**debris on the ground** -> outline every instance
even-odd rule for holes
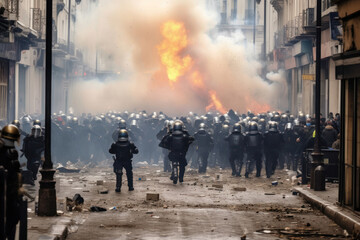
[[[159,199],[159,194],[157,193],[147,193],[146,196],[146,200],[149,201],[158,201]]]
[[[212,184],[212,187],[217,188],[223,188],[223,184]]]
[[[241,240],[246,240],[246,235],[242,235],[244,236],[241,236]]]
[[[276,195],[276,193],[270,192],[266,192],[265,195]]]
[[[137,179],[140,181],[146,181],[146,176],[141,176]]]
[[[66,197],[66,210],[71,212],[72,211],[77,211],[81,212],[82,211],[82,207],[84,203],[84,199],[82,198],[80,194],[75,194],[73,198],[73,199]]]
[[[152,218],[159,219],[161,217],[157,216],[151,216]]]
[[[97,180],[96,185],[103,185],[104,183],[104,181],[102,180]]]
[[[100,194],[108,194],[109,190],[107,189],[99,189],[98,192]]]
[[[277,186],[278,185],[278,181],[273,181],[272,184],[273,186]]]
[[[108,211],[106,209],[98,206],[92,206],[92,208],[91,206],[89,210],[92,212],[99,212]]]
[[[146,214],[153,214],[153,212],[151,211],[147,211]]]
[[[233,190],[236,191],[245,191],[248,190],[244,187],[234,187]]]
[[[60,168],[55,169],[62,173],[79,173],[80,171],[80,169],[75,169],[77,168],[71,169],[63,167],[58,167]]]
[[[109,210],[114,210],[118,209],[114,206],[115,207],[110,207]]]

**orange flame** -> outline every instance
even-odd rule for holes
[[[179,54],[187,47],[188,43],[186,31],[184,24],[180,22],[168,21],[163,26],[161,32],[164,38],[164,39],[160,46],[158,46],[158,51],[161,57],[161,61],[163,65],[167,68],[167,73],[168,77],[171,82],[176,82],[178,78],[191,68],[192,63],[192,59],[188,54],[184,57],[180,57]]]
[[[209,111],[211,109],[215,109],[219,111],[219,112],[223,114],[227,112],[227,111],[223,106],[222,104],[217,97],[216,92],[211,90],[210,89],[209,94],[211,99],[211,103],[206,107],[206,111]]]
[[[192,85],[205,95],[209,95],[210,104],[206,107],[206,111],[213,109],[223,113],[227,112],[224,107],[220,100],[217,97],[217,93],[213,90],[209,91],[206,85],[205,85],[203,77],[199,71],[193,69],[194,67],[194,61],[190,55],[186,55],[185,57],[181,57],[182,52],[185,50],[188,45],[187,34],[184,24],[185,23],[173,21],[168,21],[163,24],[162,28],[161,33],[164,38],[162,42],[157,48],[161,59],[161,63],[165,66],[168,77],[171,87],[173,83],[177,82],[178,78],[186,74],[188,78]]]
[[[251,110],[253,113],[258,114],[256,113],[261,113],[269,111],[271,109],[270,105],[266,104],[261,104],[253,99],[253,98],[249,96],[245,96],[245,99],[246,105],[250,111]]]

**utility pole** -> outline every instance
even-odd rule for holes
[[[323,158],[323,154],[321,153],[320,138],[320,92],[320,88],[321,80],[320,82],[321,72],[321,15],[322,11],[321,10],[321,0],[317,0],[317,10],[316,14],[317,18],[316,25],[316,74],[315,107],[315,140],[314,149],[312,155],[313,159],[311,175],[311,187],[316,191],[320,191],[325,190],[325,175],[322,179],[317,177],[324,174],[324,168],[321,166]],[[319,172],[322,171],[322,173]]]
[[[45,100],[45,160],[40,171],[42,178],[39,183],[40,183],[39,195],[38,212],[38,216],[54,216],[57,214],[56,205],[56,194],[54,176],[55,172],[51,158],[51,122],[52,78],[52,37],[53,17],[52,19],[53,11],[52,0],[47,0],[46,3],[46,65]]]

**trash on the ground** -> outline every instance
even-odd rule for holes
[[[68,232],[70,233],[74,233],[78,231],[78,226],[74,225],[70,225],[69,227],[68,225]]]
[[[212,187],[217,188],[223,188],[223,184],[212,184]]]
[[[34,212],[33,211],[31,208],[27,208],[27,212],[30,213]]]
[[[57,210],[57,215],[63,215],[65,213],[63,211],[59,210]]]
[[[293,191],[292,194],[294,195],[298,195],[300,193],[296,191]]]
[[[153,214],[153,212],[151,211],[147,211],[146,214]]]
[[[84,190],[81,192],[90,192],[90,190]]]
[[[223,179],[223,178],[222,174],[216,174],[215,180],[216,179],[218,181],[222,181]]]
[[[107,189],[99,189],[98,192],[100,194],[108,194],[109,190]]]
[[[263,230],[263,233],[270,234],[271,232],[271,230]]]
[[[103,185],[104,183],[104,181],[102,180],[97,180],[96,185]]]
[[[142,165],[144,166],[148,165],[148,162],[144,161],[142,162],[135,163],[138,165]]]
[[[152,218],[159,219],[161,217],[157,216],[152,216]]]
[[[98,206],[91,206],[90,209],[91,212],[99,212],[108,211],[106,209]]]
[[[349,232],[348,234],[347,230],[344,230],[344,236],[347,237],[349,236]]]
[[[242,235],[244,236],[241,236],[241,240],[246,240],[246,235]]]
[[[140,181],[146,181],[146,176],[141,176],[137,179]]]
[[[275,193],[271,192],[266,192],[265,195],[275,195]]]
[[[272,184],[273,186],[277,186],[278,185],[278,181],[273,181]]]
[[[244,187],[234,187],[233,190],[236,191],[245,191],[248,190]]]
[[[79,205],[84,204],[84,198],[79,194],[75,194],[73,198],[73,200],[75,204],[75,205]]]
[[[109,210],[114,210],[118,209],[114,206],[115,207],[110,207]]]
[[[160,173],[162,171],[160,170],[156,170],[156,173]]]
[[[287,196],[283,195],[283,199],[284,198]]]
[[[100,224],[99,227],[101,228],[105,228],[105,225],[104,224]]]
[[[77,168],[72,165],[68,165],[65,167],[61,164],[59,163],[57,167],[56,166],[56,170],[57,170],[62,173],[79,173],[80,171],[81,170]]]
[[[286,214],[285,217],[290,218],[294,218],[294,215],[292,214]]]
[[[163,205],[163,208],[166,209],[169,207],[167,205]]]
[[[157,193],[147,193],[146,196],[146,200],[151,201],[158,201],[159,199],[159,194]]]

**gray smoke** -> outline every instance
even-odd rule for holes
[[[165,111],[166,113],[179,115],[190,111],[203,113],[210,100],[208,94],[209,89],[216,91],[218,99],[222,102],[225,108],[242,112],[250,109],[254,111],[264,111],[270,108],[278,108],[277,104],[279,95],[276,89],[285,82],[270,85],[262,80],[258,75],[261,70],[261,64],[254,60],[252,47],[245,44],[242,34],[238,32],[230,35],[219,34],[215,30],[219,14],[207,9],[205,0],[173,0],[169,1],[157,0],[140,0],[136,1],[116,0],[101,0],[98,6],[92,9],[80,12],[76,29],[76,44],[87,53],[95,54],[95,48],[101,53],[101,65],[119,75],[103,81],[96,79],[86,81],[79,79],[73,84],[73,90],[70,95],[70,104],[76,112],[89,112],[98,113],[110,110],[122,111],[126,110],[133,111],[145,110],[150,111]],[[191,56],[194,62],[191,69],[179,78],[178,82],[172,85],[168,82],[164,67],[161,63],[157,48],[163,40],[161,33],[161,26],[169,20],[183,22],[186,28],[189,44],[182,54]],[[203,90],[195,87],[188,81],[194,71],[200,72],[206,86]]]

